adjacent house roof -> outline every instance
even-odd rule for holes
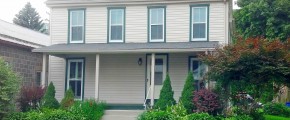
[[[143,53],[150,52],[183,52],[198,51],[202,51],[211,50],[218,46],[218,42],[212,41],[199,41],[195,42],[180,42],[160,43],[108,43],[97,43],[77,44],[59,44],[53,45],[46,47],[34,49],[33,52],[42,52],[50,54],[61,54],[82,53],[124,53],[145,52]]]
[[[50,45],[50,40],[49,36],[39,32],[31,30],[27,28],[21,26],[6,22],[7,21],[0,20],[0,41],[5,42],[7,42],[16,44],[33,48],[37,48]]]

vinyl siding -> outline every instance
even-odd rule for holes
[[[118,104],[122,103],[127,104],[142,104],[144,100],[145,94],[144,82],[145,76],[145,54],[143,55],[131,54],[120,54],[116,55],[101,55],[100,58],[100,71],[99,92],[99,96],[100,100],[103,100],[111,104]],[[142,66],[137,65],[137,61],[139,58],[143,58],[143,62]]]
[[[195,3],[194,2],[189,4],[165,4],[162,6],[166,6],[166,42],[189,42],[189,37],[190,5],[199,4],[209,4],[209,41],[219,41],[223,44],[226,40],[225,34],[226,35],[225,13],[226,5],[222,2],[220,2],[202,3],[203,2]],[[145,43],[147,42],[147,22],[148,20],[147,5],[136,5],[134,6],[130,5],[126,6],[126,8],[125,39],[126,43],[134,43],[138,42]],[[92,6],[88,7],[81,7],[86,9],[86,30],[85,32],[86,36],[85,43],[107,43],[107,7],[101,6],[97,7]],[[67,43],[68,33],[68,8],[52,8],[51,17],[51,34],[52,44]]]

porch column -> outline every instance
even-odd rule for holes
[[[154,87],[155,82],[154,84],[155,79],[154,81],[155,77],[155,53],[152,53],[151,58],[151,88],[150,86],[151,90],[151,99],[150,104],[151,102],[151,107],[153,107],[154,103],[154,91],[155,87],[154,89],[155,85]]]
[[[99,54],[96,54],[96,59],[95,74],[95,99],[98,100],[99,100],[99,70],[100,56]]]
[[[47,62],[47,56],[44,52],[43,54],[43,58],[42,65],[42,71],[41,80],[41,84],[44,88],[45,85],[46,77],[46,68],[47,64],[46,66]]]
[[[207,80],[207,81],[206,85],[205,85],[207,89],[213,89],[211,88],[210,87],[210,80]],[[205,70],[206,74],[207,73],[209,68],[207,64]],[[205,54],[208,55],[208,50],[206,50]]]

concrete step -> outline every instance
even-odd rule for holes
[[[103,115],[102,120],[137,120],[138,115],[142,113],[144,111],[142,110],[106,110],[104,116]]]

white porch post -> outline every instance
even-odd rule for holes
[[[99,70],[100,56],[99,54],[96,54],[96,59],[95,74],[95,99],[98,100],[99,100]]]
[[[155,82],[154,84],[155,79],[154,81],[155,75],[155,53],[152,53],[151,58],[151,88],[150,86],[151,90],[151,99],[150,104],[151,102],[151,107],[153,107],[154,103],[154,91],[155,87],[154,89],[155,85],[154,87]]]
[[[206,86],[207,89],[213,89],[211,88],[210,87],[210,80],[208,80],[205,86]],[[205,72],[208,72],[209,67],[207,66],[209,65],[206,65]],[[207,55],[208,55],[208,50],[204,53]]]
[[[46,66],[47,62],[47,55],[43,53],[43,57],[42,66],[42,71],[41,80],[41,84],[44,88],[45,85],[46,77],[46,68],[47,64]]]

